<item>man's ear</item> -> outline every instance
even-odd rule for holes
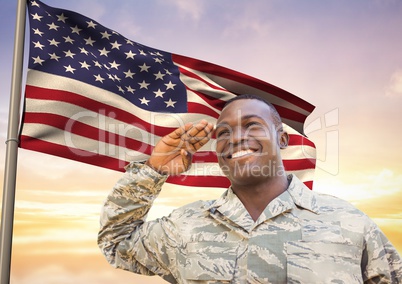
[[[287,148],[289,141],[289,136],[287,132],[285,131],[280,131],[278,134],[278,141],[280,148],[280,149],[284,149]]]

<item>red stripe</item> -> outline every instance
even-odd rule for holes
[[[224,78],[250,86],[271,94],[276,96],[297,106],[311,113],[315,107],[307,102],[296,96],[284,90],[273,85],[263,81],[242,73],[211,63],[187,57],[175,54],[172,54],[173,61],[181,65],[190,67],[191,68],[202,72],[207,73]]]
[[[290,120],[302,123],[304,123],[305,120],[307,116],[291,109],[281,106],[274,104],[273,104],[276,109],[280,115],[281,118],[285,118]]]
[[[75,149],[49,142],[23,135],[20,135],[20,147],[26,149],[48,154],[77,161],[118,171],[124,172],[124,166],[128,164],[128,162],[106,156],[101,155],[78,149]],[[207,187],[227,187],[231,184],[226,177],[218,176],[191,176],[181,175],[179,176],[170,176],[167,181],[171,183],[188,186]]]
[[[135,126],[141,129],[145,129],[149,132],[155,133],[159,136],[164,136],[175,130],[175,128],[163,127],[151,124],[126,111],[120,109],[100,102],[96,100],[93,100],[81,95],[66,91],[36,87],[27,85],[26,88],[26,98],[55,101],[59,101],[68,103],[79,106],[92,111],[98,114],[107,111],[104,115],[106,116],[110,116],[124,122]],[[132,103],[128,102],[126,103],[130,104]]]
[[[315,169],[315,163],[316,163],[315,159],[310,159],[306,158],[304,159],[299,159],[287,160],[283,160],[283,164],[286,171],[293,171],[311,169]]]
[[[204,105],[197,103],[189,102],[187,103],[188,107],[188,112],[191,113],[201,113],[212,117],[216,119],[219,117],[219,114],[215,111],[209,108]]]
[[[311,191],[313,188],[313,181],[305,181],[304,183]]]
[[[85,163],[106,168],[119,171],[124,171],[124,166],[128,164],[128,162],[110,157],[86,151],[79,149],[69,147],[45,141],[35,138],[23,135],[20,135],[20,147],[26,149],[44,153]]]
[[[57,128],[63,131],[71,133],[85,137],[98,141],[104,142],[109,144],[121,146],[126,148],[132,150],[138,151],[145,154],[150,155],[153,149],[153,146],[125,136],[123,136],[107,131],[88,125],[76,120],[70,119],[60,115],[44,113],[34,113],[26,112],[24,116],[24,123],[37,123],[47,125]],[[53,134],[46,131],[46,134]]]
[[[293,134],[289,134],[289,145],[290,145],[309,146],[315,148],[315,144],[313,142],[306,138],[301,135]]]

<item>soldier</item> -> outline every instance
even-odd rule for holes
[[[168,216],[146,223],[145,217],[168,175],[176,175],[184,172],[190,167],[192,155],[209,141],[214,126],[204,120],[194,125],[187,124],[161,139],[157,144],[149,160],[144,163],[131,163],[108,197],[103,208],[98,243],[107,260],[115,267],[146,275],[158,275],[171,283],[396,283],[402,282],[402,261],[396,250],[372,220],[363,213],[345,201],[309,190],[297,177],[285,173],[279,149],[286,148],[289,139],[287,133],[283,131],[280,117],[272,105],[258,97],[243,94],[227,102],[217,122],[215,133],[217,140],[216,150],[220,167],[231,183],[231,187],[217,200],[195,202],[175,210]]]

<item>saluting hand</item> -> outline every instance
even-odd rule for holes
[[[165,136],[156,144],[150,157],[146,163],[149,166],[160,173],[170,175],[178,175],[188,170],[191,166],[193,154],[209,141],[213,129],[213,125],[205,120],[203,120],[196,124],[188,123]]]

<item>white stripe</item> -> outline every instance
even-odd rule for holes
[[[220,90],[214,89],[209,86],[205,83],[201,81],[187,76],[181,73],[180,78],[185,84],[191,87],[191,89],[198,91],[205,91],[206,94],[221,100],[226,101],[230,99],[236,95],[227,90]],[[195,70],[183,65],[178,64],[175,62],[176,65],[198,76],[210,84],[215,86],[219,88],[224,88],[218,84],[214,81],[209,78],[205,73]]]
[[[306,159],[315,159],[316,157],[316,149],[310,146],[306,145],[291,145],[293,146],[289,146],[286,148],[281,150],[281,156],[283,160],[287,160]]]
[[[231,89],[225,86],[230,86],[236,84],[236,92],[241,93],[245,93],[263,96],[264,97],[268,96],[267,100],[271,103],[277,105],[292,109],[293,110],[304,115],[309,116],[310,112],[305,110],[294,104],[286,100],[264,91],[253,87],[249,85],[247,85],[221,77],[209,74],[208,73],[208,77],[217,82],[226,89]]]

